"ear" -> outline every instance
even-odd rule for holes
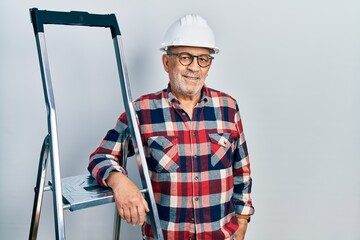
[[[163,54],[162,59],[163,66],[165,71],[168,73],[169,73],[169,56],[167,54]]]

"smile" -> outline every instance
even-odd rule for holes
[[[183,77],[188,79],[191,80],[197,80],[200,78],[198,76],[184,75],[183,76]]]

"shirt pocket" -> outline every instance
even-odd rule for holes
[[[148,139],[148,145],[150,152],[151,157],[153,161],[155,171],[160,173],[163,172],[175,172],[179,165],[175,162],[179,160],[178,145],[178,138],[174,136],[153,136]]]
[[[218,168],[226,168],[230,167],[232,163],[233,151],[232,144],[233,140],[230,133],[213,133],[215,134],[210,134],[208,135],[210,139],[211,149],[211,163],[213,167]]]

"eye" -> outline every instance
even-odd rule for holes
[[[180,54],[179,58],[182,60],[187,61],[192,59],[192,57],[188,54]]]
[[[208,62],[209,61],[209,57],[206,55],[202,55],[198,57],[199,61],[203,62],[204,63]]]

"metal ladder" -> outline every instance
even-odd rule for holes
[[[48,133],[45,138],[41,150],[38,169],[38,174],[36,183],[33,210],[29,235],[29,239],[37,239],[43,196],[44,191],[52,190],[53,195],[55,234],[57,240],[65,240],[64,209],[73,211],[104,204],[114,202],[112,190],[109,188],[100,187],[90,175],[75,176],[61,179],[57,124],[55,103],[51,80],[49,64],[45,42],[44,29],[44,24],[67,25],[94,27],[101,27],[110,28],[114,46],[120,83],[126,115],[127,115],[131,136],[141,180],[143,188],[141,191],[144,195],[150,209],[148,216],[151,224],[155,239],[162,240],[163,238],[160,222],[149,174],[139,129],[136,120],[136,114],[133,105],[127,71],[123,59],[122,41],[119,27],[116,18],[114,14],[92,14],[85,12],[63,12],[40,10],[36,8],[31,8],[30,14],[36,40],[43,87],[47,111]],[[114,239],[119,239],[120,235],[120,226],[121,220],[116,210],[115,212],[114,231]],[[47,185],[45,183],[47,164],[49,157],[51,165],[51,179]],[[124,166],[126,166],[126,157],[124,153]]]

